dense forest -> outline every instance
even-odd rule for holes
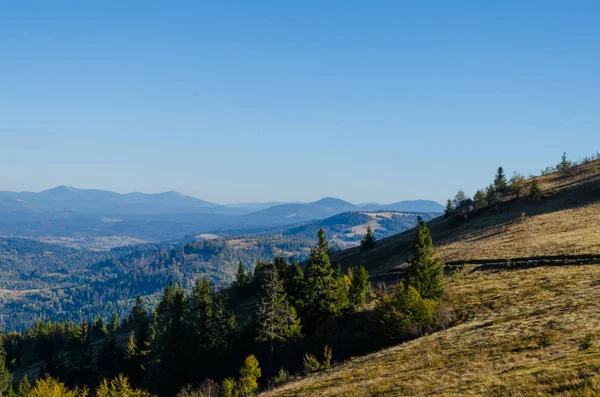
[[[137,295],[141,295],[148,304],[155,303],[163,287],[171,281],[180,282],[185,289],[190,289],[198,275],[202,274],[219,288],[233,280],[239,261],[251,268],[259,258],[268,258],[283,254],[299,261],[307,258],[313,240],[276,235],[208,240],[202,240],[179,244],[169,243],[116,248],[107,252],[99,252],[80,250],[23,239],[4,240],[5,245],[10,245],[10,250],[4,251],[4,289],[1,293],[2,328],[6,330],[23,329],[34,324],[37,320],[58,319],[79,321],[100,315],[107,321],[114,310],[122,317],[130,308]],[[15,285],[23,288],[11,290]]]
[[[260,389],[280,384],[297,375],[320,371],[337,361],[434,330],[455,320],[453,308],[445,303],[442,282],[443,265],[436,253],[426,223],[421,220],[416,232],[412,261],[409,266],[407,281],[390,292],[377,291],[370,288],[367,271],[362,267],[343,269],[332,266],[329,257],[330,247],[323,230],[319,231],[317,244],[311,248],[305,267],[276,254],[271,262],[258,262],[252,271],[239,262],[234,282],[227,288],[218,289],[209,276],[196,277],[190,292],[185,291],[185,278],[169,282],[152,310],[139,295],[132,309],[122,318],[115,312],[108,322],[100,316],[93,321],[40,321],[22,333],[13,332],[3,335],[4,352],[0,356],[0,392],[18,393],[22,396],[33,396],[35,388],[60,388],[75,395],[85,389],[96,389],[96,395],[106,395],[111,387],[132,390],[141,395],[147,392],[161,396],[250,396]],[[203,255],[211,242],[182,247],[180,254]],[[364,250],[372,249],[376,242],[373,235],[363,238]],[[31,385],[34,378],[45,378]],[[106,267],[116,262],[108,259]]]

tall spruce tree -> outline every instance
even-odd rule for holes
[[[350,302],[354,308],[358,308],[364,305],[366,302],[367,295],[369,291],[368,273],[365,266],[350,268],[349,272],[351,283],[349,291],[349,296]]]
[[[288,302],[283,283],[279,276],[279,270],[275,265],[266,267],[261,290],[261,294],[257,312],[257,318],[256,341],[262,343],[267,343],[272,354],[276,345],[285,342],[295,339],[300,335],[301,326],[294,307]]]
[[[443,263],[437,254],[433,243],[429,229],[424,221],[421,218],[417,227],[417,235],[413,246],[412,255],[407,271],[408,279],[407,283],[415,288],[424,299],[440,299],[443,293],[442,275],[443,267]]]
[[[97,361],[99,370],[102,377],[110,379],[113,378],[123,371],[124,354],[117,340],[116,331],[110,331],[108,336],[103,343],[99,353]]]
[[[237,287],[242,288],[250,284],[252,279],[252,278],[245,269],[243,265],[242,261],[239,261],[238,266],[235,283],[233,284]]]
[[[376,240],[375,235],[371,227],[367,225],[367,229],[366,233],[361,240],[360,247],[362,251],[366,251],[370,250],[375,247],[375,242]]]
[[[119,327],[119,317],[116,311],[113,311],[113,312],[110,324],[108,325],[107,330],[109,333],[109,334],[117,331]]]
[[[454,205],[452,200],[448,198],[445,210],[445,215],[447,216],[451,215],[454,211]]]
[[[287,275],[285,279],[285,286],[288,299],[293,306],[299,311],[303,310],[304,304],[304,298],[303,293],[305,289],[305,278],[304,273],[302,269],[296,260],[293,261],[288,270]]]
[[[320,229],[318,233],[318,242],[316,246],[312,248],[309,259],[305,275],[305,291],[304,295],[305,306],[304,310],[313,325],[317,324],[324,318],[337,315],[339,312],[337,305],[338,300],[336,279],[330,261],[329,254],[329,245],[323,229]]]
[[[494,187],[497,192],[503,192],[506,190],[507,186],[507,179],[504,172],[503,167],[498,167],[495,177],[494,182]]]
[[[176,288],[171,305],[167,313],[163,314],[166,319],[163,327],[160,331],[158,339],[157,348],[160,359],[158,363],[159,373],[161,375],[153,379],[155,385],[162,394],[170,395],[176,392],[186,381],[186,374],[187,364],[185,359],[188,351],[188,346],[186,346],[186,333],[184,320],[185,308],[185,293],[180,283]]]
[[[6,352],[4,346],[3,336],[0,333],[0,397],[6,396],[10,389],[12,385],[12,381],[13,377],[10,371],[6,365]]]

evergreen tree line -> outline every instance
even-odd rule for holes
[[[374,311],[363,309],[370,296],[368,273],[364,267],[349,268],[345,273],[331,265],[328,242],[323,231],[319,231],[317,244],[312,248],[306,268],[279,256],[269,263],[258,262],[253,272],[239,264],[236,280],[230,289],[217,290],[207,278],[198,277],[191,291],[186,292],[180,283],[171,282],[164,290],[158,303],[151,312],[139,296],[127,317],[120,321],[116,312],[107,325],[100,316],[93,322],[40,322],[23,333],[8,333],[2,338],[7,353],[0,358],[0,396],[18,389],[10,373],[40,359],[44,363],[39,375],[47,374],[33,387],[64,387],[74,393],[83,393],[87,388],[101,390],[126,383],[131,390],[145,390],[160,396],[198,396],[203,395],[252,396],[260,387],[284,382],[293,374],[309,373],[329,367],[334,356],[341,359],[376,349],[391,341],[435,329],[438,304],[443,295],[442,264],[435,251],[426,223],[420,220],[406,282],[378,300]]]
[[[513,195],[517,198],[521,198],[524,192],[532,200],[539,200],[543,198],[543,194],[538,180],[533,176],[528,184],[524,175],[515,172],[508,181],[502,167],[498,167],[493,183],[484,189],[478,189],[471,200],[462,190],[459,190],[455,197],[447,200],[445,212],[446,216],[457,213],[462,215],[474,209],[479,209],[489,207],[498,203],[502,198]]]

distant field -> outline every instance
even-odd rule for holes
[[[445,396],[485,395],[490,396],[532,396],[552,394],[566,396],[597,395],[600,391],[600,353],[598,347],[583,351],[579,348],[587,334],[592,335],[595,344],[599,344],[600,320],[600,265],[540,267],[522,270],[474,271],[475,267],[470,265],[448,279],[447,288],[461,306],[470,313],[470,320],[455,327],[376,353],[354,359],[330,370],[288,384],[263,396],[389,396],[412,395]]]

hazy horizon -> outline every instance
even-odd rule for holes
[[[168,190],[152,192],[128,191],[121,192],[107,189],[87,188],[81,188],[76,186],[64,185],[58,185],[48,189],[44,189],[36,191],[28,190],[17,191],[11,190],[0,189],[0,192],[25,193],[42,193],[42,192],[59,188],[70,188],[78,190],[88,190],[107,191],[124,195],[137,193],[146,195],[172,193],[176,193],[202,200],[219,205],[264,204],[298,204],[315,202],[324,199],[331,198],[343,200],[355,205],[379,204],[384,205],[391,204],[402,201],[437,201],[424,198],[420,198],[401,200],[397,200],[393,202],[385,202],[387,203],[373,201],[353,202],[342,197],[326,196],[307,201],[297,201],[299,200],[287,201],[272,200],[262,201],[242,201],[218,202],[207,200],[205,198],[196,196],[175,190],[172,189]]]

